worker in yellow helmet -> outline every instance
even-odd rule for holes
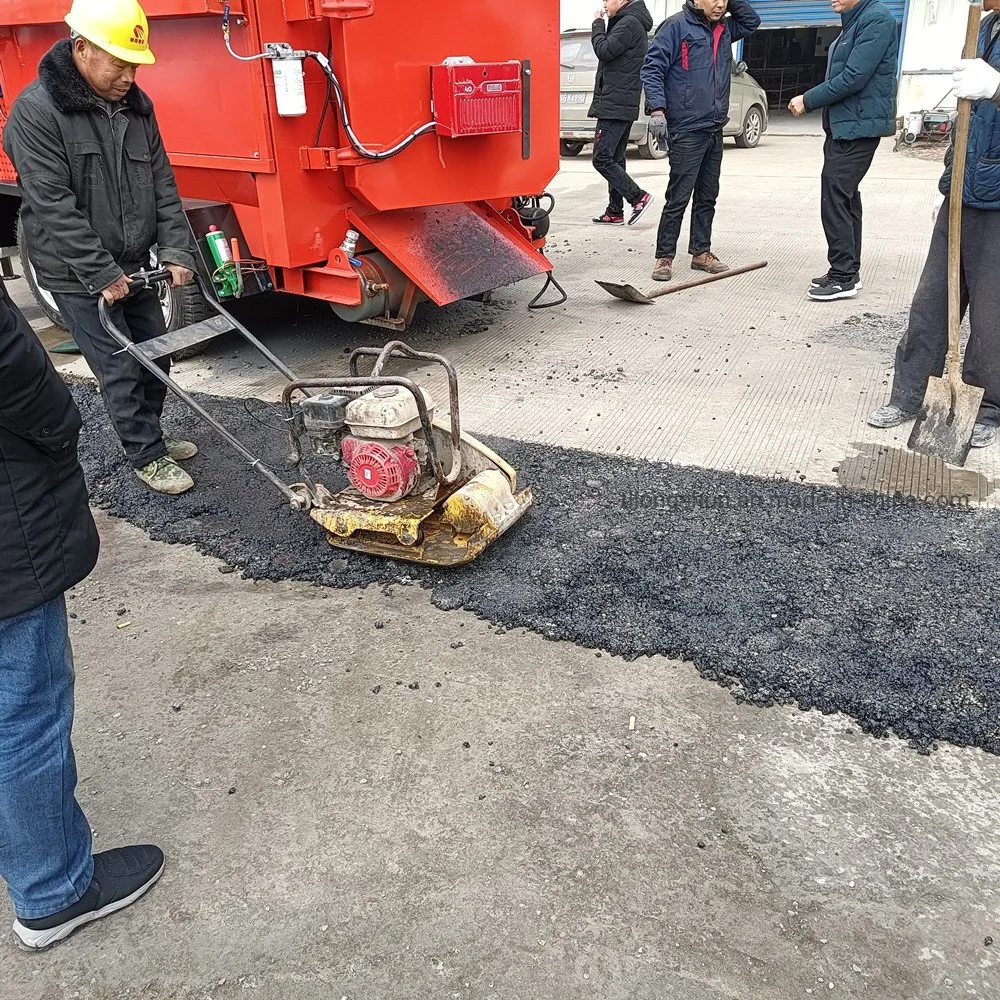
[[[197,253],[149,97],[135,83],[138,66],[154,64],[146,15],[137,0],[75,0],[65,19],[71,36],[55,44],[40,61],[39,76],[14,102],[3,135],[4,148],[17,170],[22,201],[21,216],[29,255],[39,287],[50,293],[80,349],[97,378],[109,415],[138,478],[153,490],[166,494],[180,494],[195,485],[179,462],[194,457],[198,448],[191,442],[164,437],[160,422],[166,387],[119,348],[100,324],[97,307],[100,296],[111,306],[111,318],[138,343],[166,333],[159,296],[151,289],[130,294],[128,275],[149,268],[154,247],[159,266],[169,269],[173,286],[191,282]],[[168,371],[169,359],[158,362]]]

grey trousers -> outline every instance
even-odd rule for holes
[[[96,378],[108,412],[129,461],[135,468],[139,468],[167,454],[160,425],[167,388],[121,349],[99,322],[97,297],[81,293],[52,293],[54,298],[76,342]],[[137,344],[166,333],[162,310],[156,292],[144,290],[112,306],[108,311],[117,326]],[[163,371],[169,373],[170,361],[166,357],[156,362]]]
[[[1000,423],[1000,277],[995,263],[1000,249],[1000,212],[964,207],[962,219],[961,302],[962,315],[969,314],[971,333],[964,355],[962,374],[964,382],[985,389],[978,420],[991,426]],[[942,376],[947,352],[948,328],[948,281],[947,277],[948,205],[946,200],[939,213],[924,268],[912,303],[907,331],[898,344],[890,403],[910,412],[920,410],[929,376]]]

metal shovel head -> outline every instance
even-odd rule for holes
[[[624,301],[643,304],[652,304],[653,300],[634,287],[628,284],[620,284],[603,281],[595,282],[603,289],[613,296]]]
[[[937,456],[947,463],[963,466],[969,453],[971,437],[984,393],[982,388],[961,383],[953,388],[949,380],[932,376],[929,380],[922,409],[916,420],[908,442],[909,447],[918,453]]]

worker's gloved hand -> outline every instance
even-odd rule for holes
[[[1000,73],[984,60],[979,58],[959,60],[952,77],[954,92],[960,98],[971,100],[992,99],[1000,90]]]
[[[650,115],[648,128],[651,135],[660,142],[665,143],[668,139],[668,131],[667,124],[664,112],[660,111],[655,111]]]
[[[931,218],[932,222],[936,222],[940,210],[945,200],[945,195],[938,193],[933,204],[931,212]]]

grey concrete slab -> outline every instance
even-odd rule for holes
[[[647,285],[667,169],[666,164],[630,159],[630,169],[657,197],[653,210],[633,229],[601,229],[588,220],[604,207],[604,185],[585,157],[565,160],[552,189],[558,200],[548,251],[571,297],[565,307],[532,313],[524,308],[538,286],[529,282],[502,291],[493,309],[464,302],[441,312],[429,308],[408,335],[410,342],[449,354],[462,374],[464,419],[470,430],[593,450],[821,483],[836,483],[835,467],[857,441],[905,446],[908,428],[883,433],[866,428],[863,416],[887,397],[895,341],[923,263],[940,165],[936,161],[894,152],[886,139],[862,188],[867,213],[862,292],[856,300],[818,304],[805,297],[810,279],[827,267],[818,204],[822,139],[808,136],[768,136],[756,150],[740,150],[727,142],[722,191],[716,223],[716,252],[732,263],[768,259],[769,268],[664,298],[651,307],[614,301],[593,283],[599,277]],[[345,347],[386,341],[381,330],[338,322],[323,307],[280,302],[252,310],[249,322],[303,376],[342,371]],[[177,367],[183,384],[209,392],[276,397],[282,383],[231,342],[224,340],[199,359]],[[885,338],[859,342],[842,323],[866,313],[890,317]],[[972,454],[968,466],[995,480],[999,471],[995,448]],[[87,373],[80,361],[70,371]]]
[[[104,552],[98,570],[69,600],[78,672],[77,750],[83,802],[101,847],[152,838],[168,852],[168,873],[144,901],[39,956],[7,950],[0,965],[3,1000],[177,1000],[394,998],[773,1000],[817,996],[881,999],[996,996],[996,948],[985,943],[1000,927],[996,880],[998,788],[996,758],[947,748],[923,758],[898,741],[863,738],[844,717],[743,707],[686,665],[655,656],[630,663],[518,630],[501,633],[464,612],[442,612],[415,586],[344,591],[242,580],[186,548],[154,544],[132,526],[101,518]]]

